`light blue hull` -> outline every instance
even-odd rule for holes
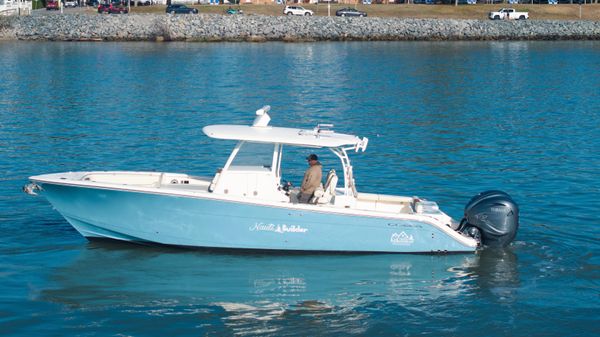
[[[103,237],[136,242],[149,242],[170,245],[223,248],[317,251],[417,253],[444,252],[468,252],[476,249],[462,243],[429,223],[412,220],[400,220],[391,218],[360,216],[320,211],[299,210],[292,207],[276,207],[195,197],[188,197],[95,188],[42,183],[42,193],[73,227],[86,237]]]

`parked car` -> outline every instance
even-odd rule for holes
[[[99,4],[98,9],[98,13],[103,14],[101,13],[112,14],[124,14],[128,13],[128,8],[122,2],[118,1],[114,1],[112,2],[104,2]]]
[[[306,16],[310,16],[314,15],[314,11],[306,9],[301,6],[285,6],[283,13],[285,15],[293,15]]]
[[[234,15],[237,14],[243,14],[243,10],[229,7],[226,11],[226,14]]]
[[[197,14],[199,9],[187,7],[186,5],[180,4],[172,4],[166,7],[166,13],[175,14]]]
[[[85,3],[87,6],[96,7],[99,5],[99,1],[97,0],[87,0]]]
[[[48,0],[46,4],[46,9],[49,10],[59,10],[59,2],[55,0]]]
[[[64,6],[67,7],[77,7],[78,5],[78,4],[77,0],[65,0],[64,2]]]
[[[137,6],[148,6],[152,4],[152,2],[148,0],[139,0],[141,1],[137,1]],[[123,0],[122,1],[125,6],[129,5],[127,1],[129,1],[129,4],[131,7],[136,6],[136,0]]]
[[[528,12],[517,12],[515,9],[511,8],[503,8],[498,11],[492,12],[491,11],[488,15],[489,19],[496,20],[506,19],[515,20],[525,20],[529,18]]]
[[[336,11],[336,16],[340,16],[344,17],[347,16],[351,16],[366,17],[367,15],[367,13],[353,8],[347,7],[349,8],[343,8]]]

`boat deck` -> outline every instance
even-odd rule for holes
[[[197,194],[212,193],[210,189],[212,177],[193,176],[184,174],[157,172],[141,172],[104,171],[100,172],[73,172],[50,174],[39,177],[48,178],[64,181],[80,181],[92,183],[115,185],[126,187],[137,187],[155,189],[163,191],[172,191],[176,193],[187,192]],[[366,193],[359,193],[356,199],[349,204],[341,189],[337,189],[335,197],[330,202],[322,204],[315,204],[315,206],[323,208],[351,208],[357,210],[370,211],[394,214],[435,213],[439,212],[436,205],[432,206],[424,203],[425,209],[419,206],[422,202],[412,197],[396,196]],[[277,201],[285,203],[294,203],[292,198],[286,195],[282,190],[281,195]]]

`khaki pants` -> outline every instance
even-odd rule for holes
[[[314,194],[305,194],[300,192],[298,187],[297,189],[292,190],[289,194],[290,198],[290,202],[295,203],[308,203],[313,195]]]
[[[298,202],[301,203],[309,203],[310,199],[312,198],[313,194],[309,194],[301,193],[298,196]]]

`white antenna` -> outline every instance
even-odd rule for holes
[[[271,119],[268,113],[269,112],[271,107],[268,105],[266,105],[256,111],[257,116],[253,122],[253,127],[267,127]]]

